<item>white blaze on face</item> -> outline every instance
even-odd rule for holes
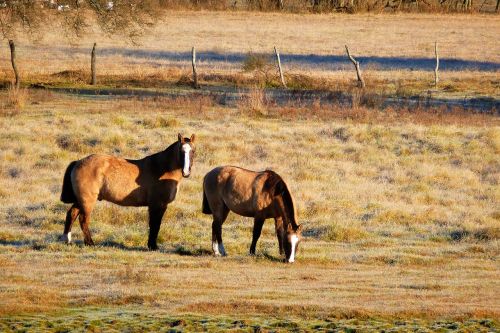
[[[298,241],[299,240],[297,235],[292,235],[290,240],[291,244],[291,253],[290,257],[288,261],[289,263],[293,263],[295,258],[296,248]]]
[[[190,157],[190,152],[192,148],[191,147],[189,144],[183,144],[182,149],[182,150],[184,154],[184,161],[183,174],[184,176],[188,176],[190,173],[190,162],[191,164]]]

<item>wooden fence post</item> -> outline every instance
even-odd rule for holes
[[[434,85],[436,89],[438,86],[439,78],[438,74],[439,66],[439,59],[438,48],[438,44],[436,40],[435,45],[435,51],[436,63],[434,71],[435,76]]]
[[[96,57],[95,53],[96,47],[96,43],[94,43],[91,53],[91,85],[96,85],[96,69],[95,65]]]
[[[196,52],[195,47],[192,47],[192,61],[193,79],[193,86],[196,90],[197,89],[199,88],[197,71],[196,64]]]
[[[363,88],[365,88],[365,82],[363,78],[362,79],[362,75],[360,67],[360,63],[352,56],[351,56],[347,45],[345,45],[346,50],[347,54],[348,57],[355,67],[357,76],[358,83],[358,87]]]
[[[275,45],[275,47],[274,48],[277,60],[281,82],[284,88],[286,88],[286,85],[282,68],[280,58],[279,52]]]
[[[20,88],[20,78],[16,64],[16,57],[15,48],[15,44],[13,40],[9,40],[9,45],[11,53],[11,62],[12,66],[15,76],[15,88],[18,89]]]

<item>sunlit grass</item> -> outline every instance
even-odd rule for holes
[[[0,295],[1,323],[8,329],[22,329],[27,323],[71,329],[82,322],[76,312],[88,313],[87,322],[97,329],[109,327],[102,313],[116,313],[118,308],[140,306],[139,317],[146,316],[147,327],[173,327],[168,318],[186,321],[176,329],[216,329],[216,322],[229,329],[235,321],[244,320],[241,330],[251,330],[254,325],[304,330],[330,326],[376,329],[394,324],[394,316],[409,325],[413,318],[425,318],[414,325],[436,330],[452,325],[472,331],[497,324],[486,318],[498,318],[498,305],[494,295],[498,273],[499,209],[498,118],[486,115],[444,116],[437,121],[431,113],[381,115],[374,111],[362,121],[344,118],[328,108],[314,111],[269,108],[266,115],[243,109],[220,108],[206,100],[138,99],[93,100],[35,93],[22,113],[0,118],[0,267]],[[168,207],[159,236],[160,252],[147,252],[147,210],[143,208],[124,208],[100,201],[92,215],[91,229],[97,247],[84,247],[78,222],[73,226],[74,245],[59,242],[67,206],[59,202],[63,172],[70,161],[98,152],[136,159],[163,149],[176,139],[178,131],[187,135],[196,132],[198,145],[191,178],[183,179],[176,200]],[[294,266],[280,263],[273,222],[266,223],[254,258],[247,255],[252,233],[252,220],[231,214],[222,229],[228,258],[211,257],[211,218],[201,213],[201,179],[214,165],[238,165],[257,170],[272,168],[283,176],[295,195],[300,223],[304,224],[304,239]],[[27,312],[47,313],[47,320],[31,314],[20,324],[19,314]],[[129,325],[132,320],[126,313],[115,325]],[[165,311],[155,320],[148,317],[154,309]],[[274,316],[269,321],[253,316]],[[343,112],[364,112],[356,109]]]

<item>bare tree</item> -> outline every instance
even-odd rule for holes
[[[357,76],[358,83],[358,87],[361,88],[365,88],[366,86],[364,79],[363,79],[360,67],[360,63],[350,54],[349,49],[347,45],[345,45],[346,52],[349,59],[353,64],[355,68]]]
[[[96,85],[97,81],[96,76],[96,43],[94,43],[93,46],[91,53],[91,85]]]
[[[16,89],[19,89],[20,87],[20,79],[19,74],[17,68],[16,61],[15,44],[13,40],[9,40],[9,45],[11,53],[11,62],[15,77],[15,85]]]
[[[192,62],[193,80],[193,86],[195,89],[199,89],[200,87],[198,83],[198,77],[196,63],[196,51],[195,47],[192,47]]]
[[[281,82],[283,87],[286,88],[286,85],[283,72],[283,69],[282,69],[280,57],[278,49],[274,45],[274,51],[275,51],[278,68]]]
[[[438,47],[438,43],[436,40],[435,45],[435,55],[436,63],[434,71],[435,76],[434,85],[436,89],[438,87],[439,77],[438,71],[439,69],[439,58]]]
[[[16,45],[15,40],[16,36],[21,32],[26,32],[33,36],[37,35],[40,27],[46,17],[44,10],[37,5],[37,2],[25,0],[26,1],[4,0],[0,9],[0,37],[4,40],[8,40],[10,51],[12,68],[13,68],[15,79],[14,87],[19,88],[20,86],[20,78],[16,62],[16,54],[15,49]]]
[[[99,30],[110,35],[121,35],[134,42],[156,23],[162,13],[163,5],[163,0],[67,0],[64,5],[52,6],[50,1],[28,0],[0,0],[0,39],[12,41],[8,44],[15,46],[16,39],[21,35],[25,35],[31,38],[43,38],[44,31],[49,29],[63,32],[69,37],[81,37],[90,30]],[[15,52],[11,52],[11,58],[13,69],[17,71],[15,63]],[[17,84],[19,85],[19,75],[15,72]]]

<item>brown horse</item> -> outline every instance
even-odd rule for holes
[[[130,160],[102,154],[95,154],[70,163],[65,173],[61,197],[61,201],[73,204],[67,213],[63,237],[67,243],[71,243],[71,228],[74,221],[79,216],[80,225],[84,235],[84,244],[89,245],[94,245],[89,229],[90,215],[97,200],[105,200],[123,206],[147,206],[149,214],[149,230],[148,249],[157,250],[157,238],[163,216],[169,203],[173,201],[177,192],[179,183],[182,177],[189,177],[192,167],[195,148],[194,144],[195,138],[194,134],[189,138],[184,138],[178,133],[178,140],[163,151],[138,160]]]
[[[255,254],[256,244],[261,232],[264,221],[268,218],[274,218],[279,247],[280,255],[284,252],[286,262],[294,262],[297,250],[301,237],[302,227],[296,223],[296,216],[293,198],[286,184],[280,176],[272,171],[255,172],[232,166],[223,166],[214,169],[205,175],[203,186],[203,213],[213,215],[212,232],[212,246],[214,255],[226,255],[222,239],[222,225],[226,219],[229,211],[248,217],[254,217],[253,239],[250,248],[250,255]]]

